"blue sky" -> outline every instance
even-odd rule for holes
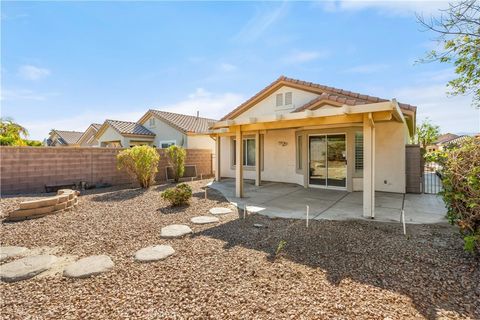
[[[11,117],[28,128],[33,139],[44,139],[51,128],[83,131],[91,122],[103,122],[106,118],[137,121],[150,107],[193,115],[198,110],[202,116],[218,118],[282,75],[332,86],[417,105],[419,119],[428,117],[446,132],[480,132],[480,111],[470,107],[470,97],[446,97],[445,83],[453,77],[453,68],[447,65],[414,63],[434,47],[433,34],[421,31],[413,12],[433,13],[446,6],[446,2],[364,2],[356,1],[300,2],[66,2],[1,2],[1,115]]]

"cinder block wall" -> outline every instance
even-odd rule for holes
[[[423,168],[423,164],[422,157],[419,145],[406,145],[406,193],[422,193]]]
[[[113,185],[125,184],[133,182],[130,176],[124,171],[119,171],[116,166],[116,155],[123,149],[113,148],[69,147],[0,147],[0,194],[8,194],[45,191],[45,185],[71,184],[85,181],[91,184],[102,183],[109,183]],[[212,174],[212,156],[210,150],[190,149],[187,152],[186,165],[196,165],[198,175],[208,176]],[[161,159],[157,176],[157,181],[165,181],[165,168],[167,164],[167,160],[162,149],[158,149]]]

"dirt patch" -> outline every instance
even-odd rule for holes
[[[258,215],[249,215],[246,220],[239,219],[237,212],[219,217],[219,224],[195,225],[189,222],[192,217],[207,214],[210,208],[229,205],[218,192],[209,189],[209,200],[203,200],[205,181],[189,182],[195,194],[189,206],[171,209],[159,195],[167,186],[157,186],[148,190],[132,189],[111,189],[80,196],[79,206],[72,211],[33,220],[3,224],[0,230],[3,245],[18,245],[33,248],[45,247],[54,248],[57,256],[82,258],[89,255],[106,254],[116,263],[113,270],[93,278],[78,280],[63,278],[59,272],[16,283],[0,284],[0,315],[2,319],[27,318],[49,319],[70,318],[96,319],[135,318],[149,319],[166,318],[210,318],[221,319],[256,318],[260,319],[313,318],[377,319],[434,318],[480,318],[480,269],[478,261],[463,252],[461,238],[447,226],[427,225],[409,226],[410,236],[404,237],[398,224],[352,221],[311,221],[309,230],[301,220],[271,219]],[[150,263],[134,262],[133,254],[139,249],[156,244],[170,244],[177,252],[166,260]],[[193,230],[193,235],[180,239],[160,239],[160,229],[170,224],[188,224]],[[22,199],[17,197],[2,200],[2,208]],[[287,241],[278,258],[273,254],[282,240]],[[262,224],[263,228],[255,228],[253,224]]]

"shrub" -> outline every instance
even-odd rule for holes
[[[166,154],[168,158],[168,161],[173,170],[174,176],[174,182],[178,182],[181,177],[183,177],[184,172],[185,168],[185,163],[186,153],[185,149],[179,146],[173,145],[166,149]]]
[[[441,173],[444,189],[441,193],[448,210],[447,217],[450,223],[458,225],[464,238],[466,251],[480,253],[480,139],[468,138],[457,145],[448,147],[446,150],[436,152],[428,155],[429,160],[433,160],[442,166]]]
[[[125,169],[129,175],[136,179],[142,188],[147,188],[154,183],[155,175],[158,170],[158,165],[160,157],[155,148],[148,146],[135,146],[135,147],[121,151],[117,156],[117,163],[118,169]]]
[[[188,204],[189,201],[192,196],[192,190],[190,186],[184,183],[183,183],[174,187],[166,189],[162,194],[161,197],[166,200],[169,201],[172,206],[177,206],[185,204]]]

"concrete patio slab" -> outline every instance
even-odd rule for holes
[[[253,181],[244,180],[244,198],[235,198],[235,184],[234,179],[225,179],[220,182],[213,182],[210,187],[219,191],[233,204],[243,210],[244,206],[255,207],[255,212],[269,217],[299,219],[306,219],[306,204],[310,207],[309,218],[314,219],[342,220],[357,219],[364,220],[369,218],[363,217],[363,192],[354,192],[350,193],[340,190],[308,188],[293,184],[272,182],[263,182],[260,187],[255,186]],[[415,224],[445,223],[446,210],[441,198],[435,195],[419,194],[406,194],[404,199],[404,194],[381,192],[375,192],[375,221],[388,222],[400,222],[402,206],[405,212],[405,222]]]

